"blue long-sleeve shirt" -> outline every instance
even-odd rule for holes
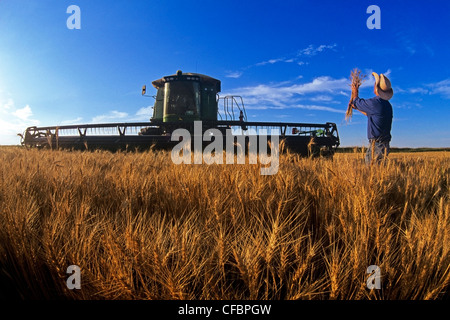
[[[366,113],[368,118],[367,135],[369,140],[374,139],[381,142],[389,142],[391,139],[391,134],[390,134],[392,125],[393,111],[392,106],[389,101],[379,98],[381,97],[376,96],[376,97],[369,99],[356,98],[353,100],[353,104],[357,109]]]

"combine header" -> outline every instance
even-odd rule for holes
[[[221,81],[205,75],[178,71],[176,75],[166,76],[151,83],[157,90],[153,111],[153,115],[149,122],[90,124],[83,124],[47,127],[29,127],[21,135],[21,144],[27,147],[50,148],[87,149],[106,149],[110,150],[125,149],[146,149],[153,148],[170,149],[180,142],[171,140],[172,131],[180,128],[187,129],[193,135],[195,121],[201,121],[203,133],[209,129],[217,129],[225,135],[226,129],[231,129],[234,136],[243,135],[247,137],[254,135],[258,138],[261,129],[265,129],[268,135],[276,129],[286,148],[293,152],[306,156],[322,156],[331,157],[339,144],[339,138],[336,123],[314,124],[302,123],[248,122],[243,100],[240,96],[232,96],[218,97],[221,90]],[[146,85],[142,89],[142,95],[146,95]],[[192,144],[195,137],[192,135]]]

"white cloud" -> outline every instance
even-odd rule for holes
[[[403,102],[401,103],[396,103],[394,106],[394,108],[401,109],[413,109],[417,108],[419,109],[423,107],[420,103],[410,102]]]
[[[333,97],[332,97],[328,95],[320,95],[310,98],[311,101],[318,102],[326,102],[335,103]]]
[[[6,102],[0,105],[1,108],[5,110],[10,110],[13,106],[14,108],[14,103],[12,99],[10,98],[8,98]]]
[[[339,93],[340,90],[349,90],[349,80],[345,78],[336,79],[326,76],[321,76],[308,83],[298,84],[294,84],[287,86],[278,86],[261,84],[256,86],[239,88],[232,91],[231,94],[244,96],[270,98],[283,99],[290,98],[294,95],[302,95],[310,93]]]
[[[334,79],[330,77],[326,76],[316,77],[311,83],[293,85],[285,91],[295,94],[302,94],[318,92],[327,92],[332,93],[338,91],[336,90],[348,89],[348,80],[344,78],[338,79]]]
[[[31,126],[35,126],[39,125],[39,121],[31,118],[33,114],[30,106],[28,105],[22,108],[17,109],[12,98],[0,99],[0,145],[16,145],[20,143],[20,139],[17,135],[18,133],[22,133],[27,127]]]
[[[243,75],[243,71],[247,70],[253,67],[259,67],[269,65],[273,65],[279,63],[294,63],[300,66],[307,65],[310,63],[299,58],[306,58],[314,56],[318,54],[327,50],[331,50],[337,47],[336,43],[329,45],[317,45],[319,46],[310,45],[304,49],[298,50],[296,54],[291,54],[286,57],[273,58],[250,65],[243,68],[239,71],[227,71],[224,77],[231,78],[239,78]]]
[[[429,92],[429,90],[421,87],[417,87],[419,88],[412,88],[408,89],[408,92],[412,94],[417,94],[415,93],[422,94],[428,94]]]
[[[143,107],[141,108],[137,111],[133,120],[138,121],[149,121],[153,114],[153,106],[149,106],[147,107]]]
[[[77,124],[81,124],[81,123],[83,119],[82,117],[77,117],[77,118],[70,120],[65,120],[61,122],[61,125],[68,125]]]
[[[18,109],[12,113],[12,114],[18,118],[23,120],[27,120],[32,116],[32,112],[30,107],[28,106],[30,105],[26,105],[24,108],[20,109]]]
[[[447,99],[450,99],[450,79],[444,79],[446,80],[438,81],[439,82],[425,84],[421,87],[414,87],[406,89],[400,89],[396,91],[399,93],[418,94],[421,95],[440,95]]]
[[[402,48],[407,51],[410,55],[414,55],[415,54],[417,50],[417,46],[410,33],[407,33],[403,31],[399,32],[394,35],[397,37],[397,43],[399,43],[399,47]]]
[[[446,98],[449,98],[450,100],[450,79],[445,79],[447,80],[444,80],[434,83],[428,85],[431,89],[431,94],[438,94],[442,95]]]
[[[274,110],[296,109],[314,110],[317,111],[325,111],[329,112],[345,114],[345,110],[339,109],[334,108],[325,106],[317,105],[294,104],[291,105],[280,103],[277,105],[254,105],[246,106],[246,109],[251,110],[269,110],[267,109]]]
[[[330,45],[320,45],[318,46],[310,45],[306,48],[299,50],[295,56],[279,58],[270,59],[266,61],[260,62],[255,64],[255,66],[262,66],[270,64],[273,64],[281,62],[290,63],[296,62],[296,64],[300,66],[308,64],[309,63],[298,59],[300,57],[311,57],[316,55],[326,50],[330,50],[335,48],[338,44],[332,44]]]
[[[224,94],[225,95],[233,95],[242,96],[245,102],[246,109],[262,110],[265,109],[302,109],[324,111],[339,113],[345,113],[345,110],[330,107],[326,104],[340,104],[336,100],[334,96],[348,96],[349,86],[349,80],[345,78],[335,79],[328,76],[322,76],[316,78],[309,82],[303,83],[298,83],[286,82],[275,84],[262,84],[255,86],[241,87]],[[308,104],[298,103],[306,99],[315,102],[324,103],[325,105]]]
[[[291,118],[292,116],[293,115],[285,114],[279,114],[275,115],[275,118],[279,118],[282,119],[287,118]]]
[[[230,78],[234,78],[236,79],[241,77],[243,73],[242,71],[229,71],[231,72],[227,72],[227,75],[226,73],[225,77]]]
[[[325,106],[313,105],[295,105],[294,108],[297,108],[311,110],[326,111],[336,113],[346,114],[344,113],[347,111],[343,110]]]
[[[120,120],[124,121],[123,120],[128,117],[128,114],[129,113],[116,111],[114,110],[115,111],[110,111],[109,113],[97,116],[96,116],[92,119],[92,123],[99,123],[116,121]]]
[[[298,51],[298,56],[314,56],[323,51],[328,50],[334,49],[337,45],[338,44],[333,44],[331,45],[318,45],[320,46],[309,45],[308,47]]]
[[[390,77],[392,71],[393,70],[389,69],[387,71],[383,73],[386,77]]]
[[[115,110],[114,111],[110,111],[104,114],[96,116],[92,118],[91,123],[99,123],[122,122],[145,121],[149,121],[153,114],[153,105],[145,107],[142,107],[136,111],[135,115],[129,113]]]
[[[280,62],[290,63],[294,62],[294,58],[277,58],[275,59],[270,59],[266,61],[260,62],[255,64],[255,66],[263,66],[269,64],[274,64]]]
[[[143,115],[147,116],[151,116],[153,112],[153,106],[147,106],[149,107],[144,107],[139,109],[136,113],[137,116]]]

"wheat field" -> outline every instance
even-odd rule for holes
[[[176,165],[171,162],[170,153],[161,151],[111,153],[104,151],[83,152],[73,151],[29,150],[3,146],[0,150],[0,296],[27,299],[244,299],[280,300],[293,299],[450,299],[450,201],[449,197],[450,153],[444,152],[391,154],[386,165],[365,166],[362,153],[336,154],[333,160],[301,158],[292,154],[281,154],[278,174],[262,177],[259,165]],[[68,290],[66,269],[71,265],[78,265],[81,271],[81,289]],[[380,267],[381,288],[369,290],[366,284],[369,275],[366,271],[371,264]]]

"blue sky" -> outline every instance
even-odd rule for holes
[[[151,117],[153,99],[140,96],[142,84],[148,84],[150,94],[155,94],[151,81],[178,71],[205,73],[222,81],[222,94],[243,95],[249,121],[337,122],[342,146],[367,145],[366,130],[366,117],[356,112],[348,125],[343,119],[350,93],[348,76],[355,66],[370,76],[372,71],[388,75],[395,90],[391,102],[395,110],[391,145],[399,147],[450,147],[450,36],[450,1],[299,1],[218,1],[180,1],[30,0],[1,0],[0,5],[0,144],[18,144],[19,140],[16,134],[31,125],[59,125],[76,123],[146,121]],[[70,5],[78,5],[81,11],[81,30],[68,30],[66,22],[71,15],[65,12]],[[381,8],[381,29],[367,29],[366,22],[370,15],[365,12],[370,4]],[[373,96],[373,77],[369,76],[360,91],[360,97],[369,98]]]

